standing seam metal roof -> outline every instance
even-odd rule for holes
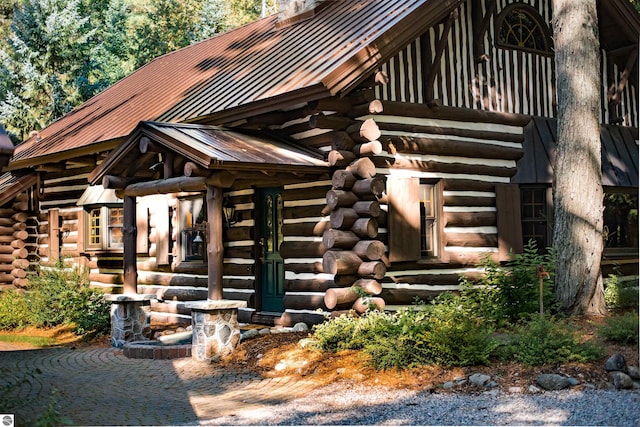
[[[438,10],[455,6],[458,2],[439,2],[432,0],[334,0],[319,9],[314,17],[276,30],[277,15],[268,17],[158,58],[89,100],[40,132],[41,140],[29,139],[17,147],[13,159],[15,168],[38,164],[37,158],[56,154],[104,141],[121,140],[133,130],[140,121],[151,120],[156,121],[181,122],[299,91],[324,89],[326,95],[337,92],[352,83],[352,79],[362,76],[348,71],[382,59],[380,51],[390,44],[384,34],[426,4]],[[400,34],[406,34],[407,40],[392,40],[407,44],[414,35],[404,28]]]

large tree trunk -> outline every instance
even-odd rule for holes
[[[603,195],[601,171],[601,149],[599,115],[600,105],[600,53],[596,7],[596,0],[553,0],[557,77],[558,109],[558,132],[557,155],[554,170],[554,194],[555,216],[553,243],[557,251],[556,276],[555,282],[556,294],[562,309],[571,314],[601,314],[606,312],[600,267],[603,245]]]

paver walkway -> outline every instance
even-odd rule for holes
[[[76,349],[57,348],[40,350],[6,351],[0,353],[0,401],[3,409],[7,406],[16,415],[16,426],[31,426],[36,418],[42,416],[52,398],[59,413],[72,421],[74,425],[197,425],[198,421],[232,415],[239,410],[256,410],[302,396],[315,387],[314,381],[288,378],[264,378],[252,373],[230,372],[215,365],[195,361],[190,358],[167,360],[127,359],[121,352],[111,348]],[[9,389],[7,384],[16,384]]]

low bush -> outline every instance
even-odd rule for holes
[[[639,285],[638,278],[634,278],[631,280],[622,280],[618,275],[610,275],[605,281],[605,301],[609,309],[614,310],[618,310],[633,309],[638,307],[639,295]]]
[[[515,327],[508,343],[500,348],[498,352],[501,359],[516,361],[530,366],[534,366],[552,363],[587,362],[599,359],[603,356],[603,349],[599,346],[590,342],[582,342],[575,329],[568,322],[547,317],[534,317],[530,320]]]
[[[477,322],[464,316],[461,311],[449,310],[440,307],[436,304],[429,306],[422,304],[417,306],[400,310],[394,314],[371,311],[362,316],[345,315],[315,326],[313,335],[320,349],[326,351],[338,351],[348,349],[361,349],[370,356],[370,362],[376,369],[407,368],[414,366],[438,364],[446,366],[463,366],[489,363],[489,358],[496,345],[490,336],[490,330],[483,327]]]
[[[26,327],[30,324],[31,312],[30,306],[28,301],[24,294],[18,292],[13,290],[8,290],[0,293],[0,329],[4,330],[19,329]]]
[[[639,340],[639,318],[638,312],[630,311],[625,313],[607,318],[604,324],[598,328],[598,335],[603,339],[623,345],[638,344]]]
[[[97,335],[108,332],[110,323],[109,314],[110,304],[104,301],[102,292],[91,287],[87,276],[73,269],[66,269],[59,266],[55,268],[43,268],[39,270],[37,275],[30,277],[26,293],[18,293],[11,291],[0,294],[0,329],[13,329],[27,326],[42,327],[52,327],[64,324],[73,325],[77,334],[83,335],[88,334]]]

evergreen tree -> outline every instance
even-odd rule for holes
[[[6,47],[0,50],[0,57],[5,77],[1,87],[0,118],[11,132],[24,139],[30,130],[37,130],[63,115],[82,100],[79,88],[83,66],[92,53],[89,42],[95,31],[91,29],[88,18],[79,15],[78,0],[26,0],[15,9],[11,27],[12,33],[8,40]]]

